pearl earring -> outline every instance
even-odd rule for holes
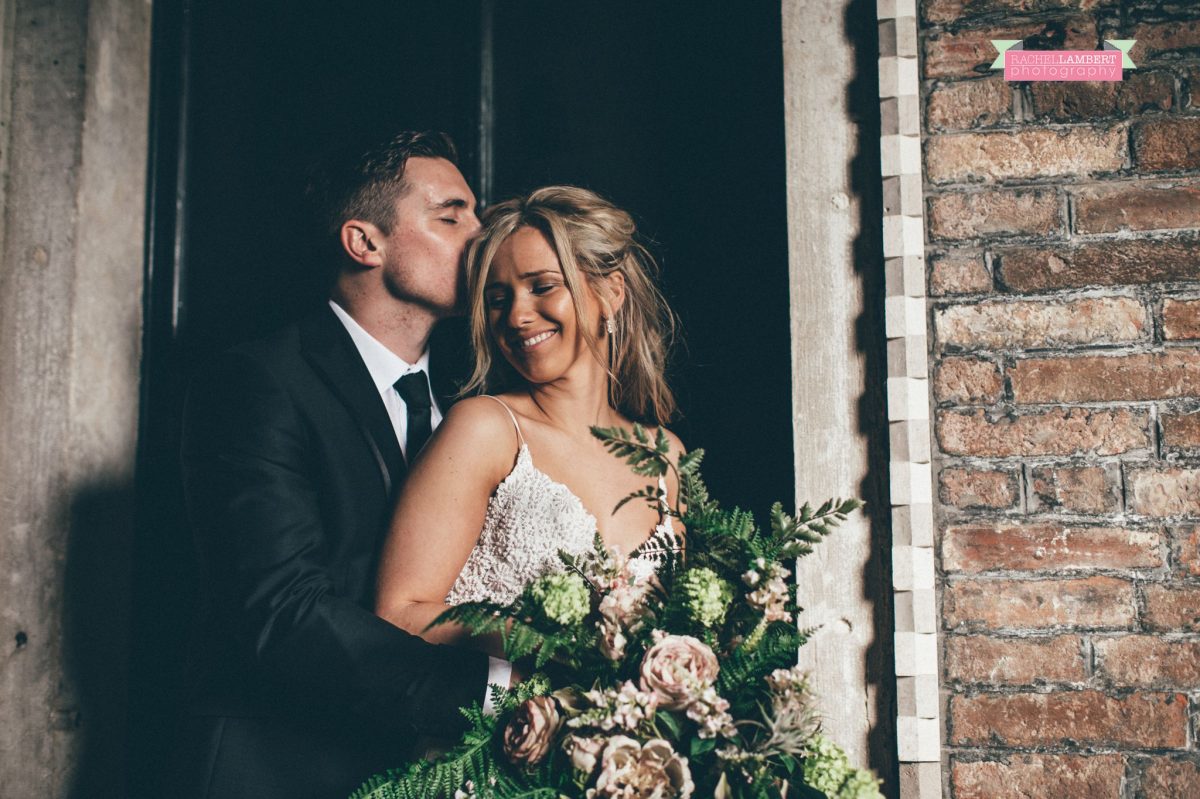
[[[605,321],[606,332],[611,335],[611,334],[615,333],[616,328],[614,320],[608,317]]]

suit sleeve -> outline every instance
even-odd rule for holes
[[[193,385],[185,414],[183,445],[184,480],[206,591],[217,617],[227,623],[235,651],[256,663],[258,669],[290,692],[349,710],[395,732],[419,731],[441,736],[458,734],[464,723],[456,708],[478,701],[484,690],[487,662],[484,653],[430,644],[397,628],[337,592],[315,486],[315,454],[309,430],[291,397],[265,366],[249,356],[230,353]]]

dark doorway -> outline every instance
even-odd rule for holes
[[[525,2],[497,6],[495,21],[495,189],[500,197],[548,183],[573,183],[592,188],[633,212],[663,268],[664,288],[682,322],[684,347],[678,353],[673,383],[679,391],[684,417],[674,426],[688,446],[707,449],[705,474],[715,497],[763,513],[776,498],[789,504],[793,491],[790,348],[781,21],[779,3],[577,3]]]
[[[196,363],[220,349],[275,328],[321,299],[321,287],[305,268],[312,240],[301,197],[306,165],[329,143],[373,129],[436,128],[450,131],[461,147],[465,173],[484,199],[494,200],[545,183],[572,183],[592,188],[633,212],[663,268],[665,291],[682,321],[683,342],[672,372],[684,415],[674,427],[687,445],[708,450],[705,473],[715,496],[764,515],[771,502],[793,498],[793,465],[781,29],[779,3],[589,2],[363,2],[357,3],[211,0],[156,2],[150,230],[136,561],[131,795],[159,795],[162,786],[152,765],[166,759],[195,587],[177,477],[178,423],[183,390]]]

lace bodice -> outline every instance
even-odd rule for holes
[[[564,566],[558,556],[560,549],[578,555],[591,549],[597,532],[597,520],[570,489],[537,469],[511,410],[498,399],[492,396],[505,407],[517,428],[520,444],[514,468],[497,487],[489,501],[479,538],[446,598],[447,604],[454,605],[472,601],[488,601],[506,605],[513,602],[530,582],[546,574],[563,570]],[[660,521],[649,538],[630,555],[636,570],[653,571],[663,559],[664,550],[678,547],[678,538],[673,529],[670,516],[660,513]],[[660,479],[660,491],[665,503],[665,485]]]

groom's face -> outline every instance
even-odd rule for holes
[[[463,292],[464,272],[463,263],[465,248],[481,227],[475,213],[476,199],[459,171],[450,161],[438,158],[415,157],[408,160],[405,167],[405,190],[396,203],[396,216],[390,233],[383,238],[383,280],[390,294],[396,298],[423,306],[441,315],[448,315],[459,309]]]

